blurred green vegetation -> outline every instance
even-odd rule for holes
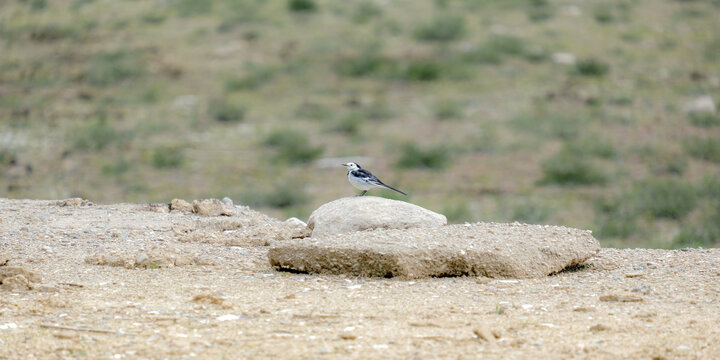
[[[161,2],[76,0],[4,0],[0,8],[0,196],[15,198],[61,198],[81,195],[97,202],[154,201],[226,196],[274,215],[306,217],[317,205],[357,193],[346,181],[344,168],[328,168],[322,157],[364,157],[366,166],[387,183],[411,194],[409,199],[389,191],[372,191],[371,195],[404,199],[446,214],[450,221],[518,221],[590,228],[605,246],[652,247],[718,246],[720,235],[720,114],[687,109],[694,100],[706,95],[720,103],[720,0],[592,0],[577,2],[554,0],[473,1],[467,0],[332,1],[328,0],[170,0]]]

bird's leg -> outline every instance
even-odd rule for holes
[[[366,190],[362,191],[362,193],[358,196],[364,196],[367,191],[368,190]]]

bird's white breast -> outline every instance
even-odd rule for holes
[[[369,190],[375,187],[377,186],[375,185],[365,181],[361,178],[356,177],[354,176],[350,173],[348,173],[348,179],[351,184],[356,188],[360,189],[361,190]]]

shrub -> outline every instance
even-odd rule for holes
[[[593,18],[599,23],[609,23],[615,21],[616,19],[612,6],[609,4],[600,4],[593,9]]]
[[[608,73],[610,69],[609,65],[599,60],[590,58],[591,59],[587,59],[581,60],[576,63],[575,69],[578,74],[582,76],[593,77],[600,77],[604,76]]]
[[[287,5],[289,11],[296,12],[313,12],[317,11],[317,3],[313,0],[288,0]]]
[[[416,38],[422,41],[427,41],[448,42],[456,40],[463,36],[465,32],[465,20],[462,16],[452,15],[440,15],[428,23],[421,25],[415,32]]]
[[[420,168],[435,169],[435,170],[444,168],[450,163],[450,154],[447,148],[443,146],[439,146],[424,148],[419,147],[413,143],[409,143],[403,147],[400,158],[397,163],[397,166],[403,168]]]
[[[181,166],[185,161],[185,155],[183,149],[178,147],[170,147],[164,146],[153,149],[151,157],[151,161],[152,165],[156,168],[176,168]]]
[[[554,8],[548,0],[530,0],[530,6],[527,7],[527,13],[528,19],[534,22],[542,21],[547,20],[553,17],[554,13]]]
[[[413,81],[427,82],[437,80],[441,74],[441,68],[438,62],[429,60],[416,60],[418,61],[413,61],[408,64],[403,75],[406,80]]]
[[[603,173],[591,159],[585,155],[565,150],[561,150],[541,164],[543,176],[539,182],[541,184],[576,185],[587,185],[602,184],[606,182],[607,178]]]
[[[707,113],[689,113],[688,116],[691,124],[697,127],[705,128],[720,125],[720,116],[715,114]]]
[[[686,153],[695,158],[716,163],[720,163],[720,140],[713,138],[692,137],[687,139],[683,142],[683,146]]]
[[[688,213],[695,208],[697,200],[696,188],[692,184],[682,180],[672,179],[654,179],[641,182],[635,185],[633,193],[631,196],[636,212],[648,214],[653,218],[658,218],[681,219]]]
[[[209,111],[212,118],[217,121],[226,123],[243,121],[246,115],[247,111],[247,107],[243,105],[238,105],[228,101],[229,100],[219,100],[221,101],[216,101],[210,104]]]
[[[359,53],[349,57],[344,57],[338,60],[335,65],[335,69],[337,73],[344,76],[357,77],[361,77],[375,75],[380,75],[391,72],[396,66],[394,61],[381,55],[376,47],[370,47],[363,50]]]
[[[673,154],[669,154],[658,157],[649,162],[649,167],[652,172],[656,174],[663,174],[682,175],[687,169],[689,165],[686,157],[681,156]]]
[[[322,154],[324,148],[312,146],[307,136],[303,133],[289,129],[279,129],[268,135],[264,140],[264,144],[275,148],[277,152],[276,157],[277,160],[284,161],[291,163],[305,163],[314,160]]]
[[[632,203],[626,195],[621,196],[603,197],[595,202],[596,218],[596,227],[594,230],[594,235],[601,239],[606,238],[626,238],[637,233],[640,229],[637,223],[637,215]]]
[[[98,118],[87,123],[73,130],[70,134],[73,149],[78,150],[101,150],[111,145],[116,144],[122,140],[124,136],[108,123],[105,116],[101,114]]]
[[[120,50],[116,51],[99,53],[93,57],[89,66],[84,74],[84,80],[93,85],[100,86],[104,86],[113,85],[119,82],[141,76],[146,72],[146,65],[141,59],[141,55],[135,52]]]

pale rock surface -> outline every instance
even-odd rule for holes
[[[558,272],[570,266],[581,264],[599,251],[600,245],[589,231],[557,226],[530,225],[526,224],[477,223],[471,224],[400,230],[382,230],[357,232],[318,239],[310,238],[274,243],[268,254],[271,263],[275,268],[310,273],[339,274],[354,276],[416,278],[446,276],[482,276],[496,278],[528,278],[541,277]]]
[[[188,202],[185,200],[176,198],[171,201],[170,206],[170,210],[173,211],[192,212],[193,210],[193,205]]]
[[[371,196],[357,196],[339,199],[323,205],[314,211],[310,216],[308,222],[308,229],[312,230],[312,237],[319,237],[331,235],[350,233],[358,231],[380,229],[395,229],[428,228],[443,226],[448,222],[444,215],[436,213],[416,205],[401,201],[394,200]]]
[[[688,103],[685,107],[685,112],[690,113],[704,113],[715,114],[717,111],[716,105],[712,97],[708,95],[704,95],[695,99]]]

